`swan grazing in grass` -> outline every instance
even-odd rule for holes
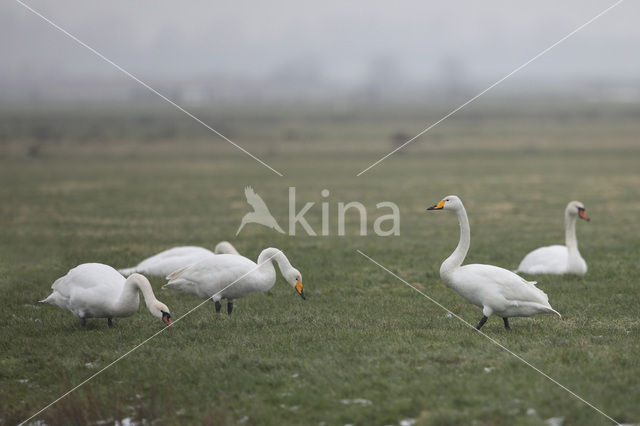
[[[152,315],[164,321],[167,325],[171,325],[171,315],[167,306],[156,299],[149,281],[142,275],[135,273],[126,279],[115,269],[107,265],[96,263],[86,263],[72,269],[64,276],[55,281],[52,286],[53,292],[46,299],[39,301],[52,304],[64,309],[68,310],[81,319],[81,324],[85,328],[87,318],[107,318],[109,327],[113,326],[112,319],[116,317],[125,317],[133,315],[138,310],[139,302],[139,289],[142,293],[147,307]]]
[[[508,317],[528,317],[536,314],[547,313],[561,315],[550,306],[547,295],[535,286],[536,282],[530,282],[510,271],[496,266],[480,264],[472,264],[461,266],[470,246],[470,227],[466,211],[459,197],[450,195],[426,210],[452,210],[456,212],[461,230],[459,242],[455,250],[442,264],[440,270],[440,275],[443,281],[471,303],[482,308],[483,316],[475,329],[480,329],[491,315],[495,314],[503,318],[505,328],[509,329]]]
[[[214,256],[216,254],[229,254],[238,255],[237,250],[228,241],[222,241],[215,248],[215,252],[211,252],[210,250],[200,247],[193,246],[175,247],[161,252],[142,261],[137,266],[118,270],[122,275],[127,276],[133,273],[140,273],[155,276],[165,276],[181,268],[198,262],[208,257]]]
[[[260,253],[257,263],[243,256],[226,254],[209,257],[193,265],[188,266],[174,272],[167,276],[168,282],[164,287],[173,288],[196,295],[203,298],[211,298],[215,303],[217,314],[221,308],[220,299],[228,299],[227,312],[232,313],[234,300],[254,292],[265,292],[272,288],[276,280],[276,273],[273,262],[277,263],[282,275],[291,286],[305,299],[300,272],[292,266],[284,254],[277,248],[267,248]]]
[[[589,217],[586,215],[584,206],[581,202],[575,201],[570,201],[565,210],[565,245],[556,245],[538,248],[526,255],[517,268],[516,272],[531,274],[574,274],[582,276],[587,272],[587,265],[585,261],[581,256],[579,252],[575,229],[577,218],[589,221]]]

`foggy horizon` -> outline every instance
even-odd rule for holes
[[[196,103],[214,99],[225,101],[240,100],[254,96],[265,98],[330,98],[344,92],[352,95],[373,91],[379,97],[400,98],[436,93],[466,94],[487,87],[614,3],[605,1],[517,4],[505,1],[416,4],[404,3],[390,7],[384,2],[301,4],[289,0],[273,3],[213,4],[201,1],[185,4],[138,2],[87,3],[74,1],[53,4],[36,0],[28,4],[131,73],[182,98]],[[129,99],[145,89],[17,3],[11,0],[0,5],[0,42],[3,103],[25,100],[64,100],[105,95],[105,99]],[[640,29],[635,18],[640,15],[640,3],[624,2],[503,83],[495,95],[593,91],[602,86],[631,89],[630,99],[638,98]]]

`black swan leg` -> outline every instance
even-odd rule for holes
[[[216,313],[220,313],[221,309],[221,305],[222,306],[220,302],[219,301],[215,301],[215,307]]]
[[[233,301],[229,300],[231,301],[228,301],[227,308],[228,315],[232,315],[231,314],[233,310]]]
[[[504,325],[506,330],[510,330],[509,321],[508,323],[508,318],[506,317],[503,318]]]
[[[81,317],[81,324],[82,328],[86,328],[86,319],[85,317]]]
[[[108,318],[108,324],[109,328],[113,328],[113,322],[112,318]]]
[[[484,324],[485,324],[488,319],[488,317],[483,315],[483,316],[478,324],[475,328],[477,329],[475,330],[480,330]]]

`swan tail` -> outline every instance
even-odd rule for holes
[[[165,277],[168,280],[174,280],[180,276],[183,272],[192,266],[193,265],[190,265],[183,267],[171,273]],[[171,283],[167,283],[167,285],[169,284]]]
[[[548,308],[548,313],[551,313],[556,315],[560,318],[558,319],[562,319],[562,318],[561,314],[552,308]]]

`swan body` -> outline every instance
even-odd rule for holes
[[[586,215],[584,205],[577,201],[571,201],[567,206],[565,210],[565,245],[556,245],[539,248],[527,254],[521,262],[516,271],[528,274],[574,274],[582,276],[587,273],[587,264],[580,254],[575,230],[577,218],[580,218],[589,221],[589,217]]]
[[[292,266],[284,254],[277,248],[267,248],[260,253],[257,263],[243,256],[225,254],[208,257],[195,264],[180,269],[167,276],[168,282],[164,287],[177,289],[206,299],[211,298],[216,304],[216,312],[220,311],[220,299],[228,299],[228,313],[231,314],[234,300],[255,292],[265,292],[272,288],[276,280],[276,273],[273,263],[276,262],[282,274],[289,284],[296,289],[303,299],[305,298],[302,287],[302,280],[300,272]]]
[[[135,273],[126,279],[117,271],[110,266],[98,263],[86,263],[72,269],[64,276],[56,280],[52,286],[53,293],[40,302],[52,304],[69,311],[81,319],[82,326],[86,325],[86,318],[108,318],[109,326],[112,326],[112,317],[128,317],[137,312],[139,304],[139,290],[143,293],[146,305],[150,312],[156,317],[163,320],[167,325],[171,325],[170,312],[167,306],[156,299],[149,281],[142,275]]]
[[[118,270],[122,275],[128,276],[134,273],[138,273],[155,276],[165,276],[179,269],[209,257],[219,254],[231,254],[238,255],[237,250],[228,242],[224,241],[216,245],[214,253],[202,247],[190,246],[175,247],[161,252],[142,261],[137,266]]]
[[[536,287],[536,282],[528,281],[511,271],[493,265],[476,264],[462,265],[470,246],[470,228],[466,211],[459,197],[452,194],[427,210],[452,210],[457,213],[461,231],[459,243],[453,253],[441,264],[440,275],[443,281],[471,303],[482,309],[483,316],[476,328],[480,329],[491,315],[495,314],[503,318],[505,328],[509,329],[508,317],[525,317],[545,313],[560,314],[552,308],[545,293]]]

